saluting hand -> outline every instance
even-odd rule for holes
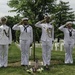
[[[23,23],[23,21],[21,21],[17,24],[20,25],[24,24]]]
[[[41,19],[41,23],[45,22],[46,20],[46,19],[45,17],[42,21]]]

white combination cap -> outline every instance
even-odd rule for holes
[[[68,23],[67,21],[65,25],[72,24],[73,24],[70,20]]]
[[[28,20],[28,18],[26,17],[21,19],[23,20],[21,21]]]

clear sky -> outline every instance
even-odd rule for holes
[[[8,15],[13,16],[17,13],[15,13],[11,12],[13,13],[7,12],[12,9],[7,5],[7,2],[10,0],[0,0],[0,17],[3,16],[7,16]],[[75,11],[75,0],[62,0],[62,1],[66,2],[69,1],[69,4],[72,9],[73,7],[73,11]],[[56,0],[59,2],[60,0]]]

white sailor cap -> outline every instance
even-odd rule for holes
[[[51,15],[47,13],[45,13],[44,16],[44,18],[49,17],[51,17]]]
[[[68,21],[68,23],[67,21],[65,25],[72,24],[74,24],[70,21]]]
[[[21,21],[28,20],[28,18],[26,17],[21,19],[23,20]]]

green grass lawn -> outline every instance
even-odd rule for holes
[[[41,73],[37,73],[34,75],[75,75],[75,48],[73,51],[73,56],[74,64],[70,65],[71,64],[65,65],[64,62],[64,51],[54,51],[53,49],[52,53],[52,57],[51,62],[50,71],[44,71]],[[21,57],[20,53],[20,50],[13,42],[9,49],[8,65],[8,67],[6,68],[0,68],[0,75],[30,75],[32,74],[27,73],[24,68],[25,67],[20,66],[20,55]],[[42,53],[41,48],[36,48],[36,58],[37,58],[42,61]],[[30,60],[33,60],[33,49],[32,51],[32,56],[30,56]]]

